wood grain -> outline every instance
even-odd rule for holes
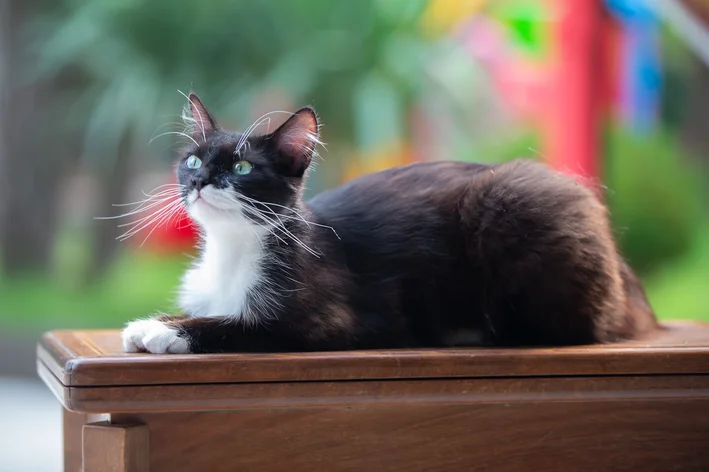
[[[116,425],[105,422],[88,424],[83,426],[83,443],[82,452],[83,472],[146,472],[150,471],[149,458],[150,453],[148,428],[143,425]]]
[[[83,440],[82,435],[84,425],[90,423],[110,420],[110,415],[100,414],[79,414],[63,409],[63,456],[64,472],[83,472],[82,458]]]
[[[652,338],[616,344],[558,348],[512,349],[469,348],[465,349],[392,350],[314,353],[186,355],[127,354],[120,352],[119,331],[63,331],[49,333],[43,337],[38,350],[38,358],[64,386],[162,385],[175,384],[358,380],[367,379],[469,378],[592,375],[617,375],[686,374],[709,373],[709,325],[677,322]]]
[[[72,409],[67,407],[71,404],[69,397],[71,389],[65,386],[60,380],[56,378],[47,365],[40,361],[37,361],[37,373],[40,378],[65,408]]]
[[[150,467],[151,472],[236,471],[342,472],[381,471],[434,472],[480,471],[495,472],[547,471],[629,471],[657,472],[709,470],[709,400],[677,401],[640,401],[455,405],[405,405],[389,408],[359,408],[112,415],[114,421],[144,421],[148,426],[151,438]]]
[[[64,443],[63,454],[64,472],[82,472],[82,432],[83,426],[87,421],[87,415],[71,412],[65,409],[63,412],[63,445]]]
[[[675,399],[679,401],[698,398],[709,398],[709,375],[668,375],[662,376],[620,377],[614,376],[598,377],[504,378],[474,379],[440,379],[377,381],[304,382],[245,384],[186,385],[71,388],[67,407],[73,411],[89,413],[108,412],[148,412],[286,408],[391,406],[402,405],[427,405],[532,402],[612,401],[635,399]]]
[[[77,413],[65,412],[65,471],[72,472],[102,470],[201,471],[449,471],[708,471],[709,467],[709,326],[695,324],[673,324],[655,338],[612,345],[549,349],[465,349],[369,351],[307,354],[172,356],[120,354],[117,331],[54,332],[45,336],[38,350],[38,372],[65,407]],[[134,435],[128,425],[145,424]],[[101,419],[111,422],[86,426]]]

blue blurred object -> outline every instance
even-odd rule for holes
[[[662,83],[661,67],[659,18],[648,0],[605,0],[607,8],[621,22],[623,29],[622,50],[623,54],[621,96],[621,114],[626,123],[637,133],[645,134],[653,132],[657,123]]]

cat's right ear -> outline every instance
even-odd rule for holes
[[[277,158],[283,171],[288,175],[301,178],[310,163],[316,147],[320,143],[319,134],[319,125],[317,115],[314,109],[310,107],[304,107],[296,112],[270,136],[274,144]]]
[[[186,118],[191,129],[192,138],[198,141],[206,141],[206,137],[218,129],[218,125],[198,96],[191,92],[188,97],[190,116]]]

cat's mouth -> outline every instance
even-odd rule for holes
[[[223,201],[211,187],[205,187],[199,191],[195,190],[191,191],[187,199],[187,207],[202,208],[214,211],[227,212],[234,211],[234,205],[229,202]]]
[[[200,204],[219,210],[220,208],[215,205],[207,200],[207,198],[205,198],[203,194],[198,193],[194,199],[193,204]]]
[[[190,205],[193,206],[202,206],[215,211],[227,211],[229,210],[218,205],[211,201],[202,194],[197,194]]]

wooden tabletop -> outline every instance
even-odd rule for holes
[[[75,387],[216,384],[373,380],[377,379],[494,378],[596,376],[683,374],[709,374],[709,325],[690,322],[677,322],[666,325],[663,331],[649,338],[616,344],[554,348],[491,349],[487,348],[394,350],[309,353],[257,354],[163,355],[122,353],[119,331],[56,331],[45,334],[38,347],[38,365],[52,375],[58,386]]]

